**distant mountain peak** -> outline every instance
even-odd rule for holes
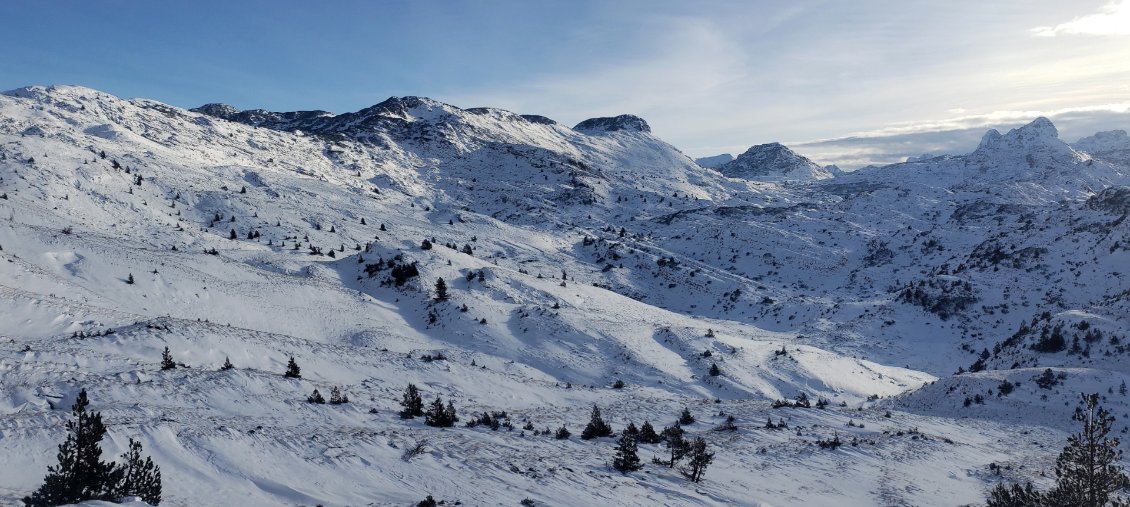
[[[1080,139],[1070,146],[1074,149],[1086,153],[1095,158],[1130,166],[1130,137],[1124,129],[1100,132]]]
[[[224,119],[230,119],[236,117],[241,111],[233,106],[222,103],[209,103],[190,110],[190,111]]]
[[[727,163],[733,161],[734,157],[728,153],[695,159],[695,161],[700,167],[716,169]]]
[[[645,120],[637,116],[628,114],[624,114],[613,117],[607,117],[591,118],[578,123],[573,130],[584,132],[601,132],[630,131],[650,133],[651,131],[650,127]]]
[[[983,136],[980,144],[977,149],[978,152],[994,151],[1004,148],[1014,149],[1019,148],[1023,149],[1042,145],[1065,146],[1067,145],[1058,139],[1058,130],[1051,121],[1044,117],[1039,117],[1026,125],[1013,129],[1002,135],[995,129],[991,129]]]
[[[458,110],[454,107],[426,97],[414,96],[395,97],[393,96],[373,106],[357,111],[358,115],[376,114],[386,116],[407,119],[414,117],[427,116],[427,113],[437,110]]]
[[[799,181],[825,179],[834,176],[831,172],[787,147],[777,142],[772,142],[751,147],[732,161],[719,167],[720,172],[729,177],[767,181]]]

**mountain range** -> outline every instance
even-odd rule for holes
[[[817,164],[777,142],[697,162],[655,135],[644,119],[629,114],[585,120],[571,128],[543,116],[486,108],[465,109],[422,97],[396,97],[353,113],[242,111],[220,103],[187,109],[73,86],[35,86],[0,94],[0,315],[0,503],[17,501],[38,486],[64,435],[69,406],[83,387],[111,430],[104,455],[120,455],[130,438],[140,441],[165,473],[165,505],[411,505],[428,496],[463,505],[947,505],[982,503],[985,491],[1003,478],[1048,486],[1080,392],[1100,392],[1126,432],[1130,309],[1130,140],[1125,131],[1101,132],[1069,144],[1045,117],[1003,134],[991,129],[974,151],[846,172]],[[627,476],[610,469],[615,439],[554,439],[560,426],[579,436],[595,404],[618,432],[629,423],[672,426],[685,407],[697,419],[682,428],[707,440],[716,457],[702,482],[689,482],[674,468],[653,464]],[[457,406],[462,422],[441,430],[397,415],[408,382]],[[307,395],[337,388],[350,396],[348,405],[308,404]],[[464,426],[484,413],[513,427]],[[645,463],[667,452],[662,446],[639,444]],[[301,379],[282,376],[291,357],[302,367]],[[790,408],[797,398],[816,400],[821,408]],[[166,346],[179,367],[159,368]],[[766,420],[787,422],[788,430],[767,428]],[[1051,368],[1055,383],[1035,381]]]

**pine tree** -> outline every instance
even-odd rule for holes
[[[986,500],[986,507],[1038,507],[1043,505],[1043,495],[1033,489],[1033,485],[1029,482],[1024,486],[1017,484],[1011,484],[1009,487],[1002,483],[997,484],[990,492]]]
[[[408,419],[424,415],[422,399],[417,388],[414,384],[409,384],[403,396],[401,403],[402,409],[399,414],[401,418]]]
[[[676,424],[663,430],[662,435],[669,453],[669,459],[665,463],[669,468],[673,468],[688,452],[689,443],[683,438],[684,430]]]
[[[1109,435],[1115,417],[1099,405],[1099,394],[1082,395],[1083,407],[1077,409],[1072,419],[1083,424],[1082,430],[1068,438],[1068,443],[1057,459],[1055,471],[1058,485],[1046,495],[1053,505],[1069,505],[1083,507],[1101,507],[1106,505],[1112,493],[1122,490],[1130,486],[1130,481],[1120,463],[1122,455],[1117,437]]]
[[[436,294],[435,299],[437,301],[444,301],[448,299],[447,287],[446,283],[442,277],[437,279],[435,286],[435,290]]]
[[[689,409],[685,407],[680,416],[679,421],[679,425],[686,425],[695,423],[695,419],[689,411]]]
[[[612,464],[614,468],[624,474],[641,469],[643,466],[638,456],[636,438],[626,432],[620,439],[616,448],[616,453]]]
[[[230,232],[229,237],[230,240],[234,240],[237,239],[237,234],[234,228],[232,228]]]
[[[86,411],[89,402],[84,388],[79,394],[71,409],[74,419],[65,423],[68,434],[57,455],[58,465],[48,467],[48,473],[42,486],[30,496],[22,499],[27,507],[44,507],[81,502],[87,500],[111,500],[112,486],[118,482],[120,474],[111,462],[105,462],[100,459],[102,451],[100,443],[106,432],[100,413]]]
[[[449,400],[446,406],[445,413],[445,419],[447,423],[447,426],[453,426],[459,419],[457,415],[456,410],[451,400]]]
[[[131,285],[135,283],[134,277],[133,277],[132,273],[129,273],[126,282],[127,284],[131,284]]]
[[[115,485],[112,497],[116,498],[129,497],[139,497],[145,502],[154,506],[159,505],[161,498],[161,474],[160,467],[154,464],[150,457],[141,458],[142,444],[130,438],[128,451],[120,456],[126,462],[119,467],[121,475],[120,481]]]
[[[424,414],[424,423],[428,426],[443,426],[444,419],[443,416],[444,413],[443,400],[440,399],[440,395],[436,395],[435,398],[431,405]]]
[[[650,444],[656,444],[662,441],[661,437],[655,432],[653,427],[649,421],[645,420],[639,431],[638,440],[640,442]]]
[[[165,370],[176,369],[176,364],[171,355],[169,348],[166,346],[162,354],[161,369]]]
[[[234,368],[233,364],[230,362],[230,358],[226,357],[224,363],[221,368],[222,372],[224,370],[230,370]]]
[[[700,437],[695,440],[687,446],[686,455],[688,459],[687,465],[680,468],[681,473],[686,477],[693,482],[700,482],[707,468],[712,463],[715,453],[707,451],[707,445],[704,439]]]
[[[622,435],[629,435],[634,439],[638,439],[639,433],[639,429],[635,426],[634,422],[629,422],[628,426],[622,431]]]
[[[563,425],[557,429],[554,437],[558,440],[565,440],[569,438],[571,434],[567,429],[565,425]]]
[[[721,375],[721,371],[717,364],[713,362],[709,370],[709,374],[712,376],[717,376]]]
[[[301,378],[300,369],[295,360],[293,356],[291,356],[288,363],[286,372],[284,373],[284,377],[291,378]]]
[[[307,402],[315,404],[324,404],[326,401],[322,394],[315,388],[312,394],[307,398]]]
[[[348,396],[341,393],[340,389],[335,385],[331,390],[331,396],[329,402],[331,404],[342,404],[349,403]]]
[[[613,432],[611,427],[602,419],[600,408],[594,405],[591,414],[590,421],[583,431],[581,437],[585,441],[593,438],[611,436]]]
[[[425,420],[425,424],[429,426],[440,427],[452,427],[457,420],[454,413],[454,406],[449,402],[446,407],[439,396],[437,395],[436,399],[432,402],[430,408],[424,414]]]

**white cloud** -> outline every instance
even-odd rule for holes
[[[1042,37],[1053,37],[1064,34],[1077,35],[1130,35],[1130,0],[1123,0],[1109,3],[1103,6],[1098,13],[1078,17],[1068,22],[1059,24],[1053,27],[1046,26],[1033,28],[1029,31],[1033,36]]]
[[[959,155],[973,151],[987,129],[994,128],[1003,131],[1023,125],[1040,116],[1049,117],[1059,130],[1060,138],[1069,142],[1098,131],[1114,128],[1126,129],[1130,124],[1130,101],[1097,106],[1038,111],[998,111],[977,115],[970,115],[930,122],[908,123],[838,138],[788,144],[799,152],[822,164],[835,163],[846,170],[868,165],[882,165],[904,161],[907,157],[925,154],[942,154]]]

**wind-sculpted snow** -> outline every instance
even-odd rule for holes
[[[354,113],[240,111],[214,103],[191,112],[149,100],[124,100],[81,87],[29,87],[0,95],[0,466],[0,503],[13,503],[37,487],[63,438],[68,405],[84,387],[111,430],[104,455],[117,456],[132,436],[163,469],[166,505],[170,505],[412,505],[428,496],[465,505],[515,505],[527,498],[543,505],[948,505],[979,502],[994,479],[989,463],[1008,463],[1012,474],[1042,482],[1063,439],[1075,390],[1102,391],[1121,418],[1128,334],[1130,234],[1126,220],[1127,167],[1099,153],[1114,142],[1064,144],[1046,119],[988,140],[975,152],[835,175],[777,144],[752,150],[719,171],[702,168],[630,116],[589,120],[571,130],[546,118],[482,107],[463,109],[421,97],[394,98]],[[706,438],[718,456],[700,484],[649,460],[666,452],[662,445],[640,444],[645,470],[624,476],[610,468],[613,440],[553,439],[561,424],[578,436],[596,403],[617,429],[648,420],[661,431],[687,406],[698,419],[686,431]],[[396,415],[407,383],[454,403],[463,421],[440,430]],[[463,426],[474,416],[505,410],[514,429]],[[327,394],[336,386],[352,400],[339,406],[306,403],[313,389]],[[801,393],[824,408],[784,408]],[[160,354],[167,345],[179,367],[160,371]],[[291,356],[302,367],[301,379],[282,376]],[[846,444],[832,451],[816,444],[836,435]],[[448,299],[437,302],[437,279],[444,278]],[[788,429],[766,429],[766,419],[788,422]],[[733,415],[737,431],[714,431]],[[1016,384],[1010,394],[995,395],[1005,380]],[[742,161],[742,175],[725,170]]]

